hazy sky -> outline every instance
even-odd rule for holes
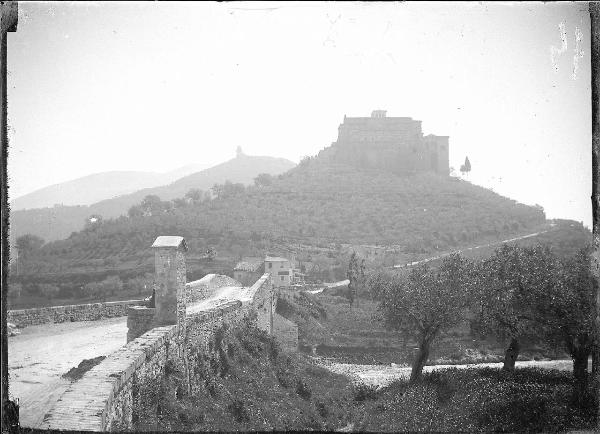
[[[112,170],[166,171],[193,162],[219,163],[234,156],[238,144],[247,154],[276,156],[298,161],[303,155],[313,155],[336,140],[339,123],[347,116],[368,116],[373,109],[386,109],[389,116],[408,116],[422,121],[425,134],[450,135],[450,162],[457,170],[467,155],[472,163],[471,181],[522,202],[543,205],[548,216],[575,219],[591,227],[591,139],[590,40],[589,17],[586,3],[481,4],[363,3],[142,3],[20,3],[18,32],[9,35],[9,74],[10,196],[14,198],[41,187],[98,172]]]

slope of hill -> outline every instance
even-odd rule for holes
[[[11,227],[11,240],[15,240],[19,236],[27,233],[37,235],[48,241],[66,238],[73,232],[83,229],[86,218],[93,214],[97,214],[106,219],[125,215],[130,207],[138,203],[147,195],[157,195],[163,200],[169,200],[178,197],[183,197],[186,192],[193,188],[207,190],[216,183],[222,183],[227,180],[236,183],[250,184],[259,173],[267,173],[274,175],[282,173],[294,167],[294,163],[286,159],[260,156],[247,156],[242,154],[237,157],[221,164],[181,178],[167,185],[151,188],[146,188],[127,194],[94,203],[88,206],[59,206],[26,210],[12,210],[10,217]],[[170,174],[171,177],[191,169],[189,165]],[[77,195],[86,194],[86,190],[82,189]]]
[[[110,259],[121,267],[151,260],[150,246],[155,236],[163,234],[178,234],[187,238],[191,256],[205,251],[208,246],[216,247],[220,254],[242,255],[263,254],[271,242],[316,245],[338,245],[342,243],[396,245],[401,252],[425,253],[472,245],[474,241],[483,239],[498,240],[535,229],[546,220],[541,209],[520,204],[488,190],[457,179],[429,174],[404,177],[388,173],[367,171],[323,162],[317,158],[304,163],[273,180],[269,185],[258,187],[252,186],[230,195],[193,205],[186,205],[149,217],[125,217],[95,225],[73,235],[68,239],[47,244],[33,257],[29,259],[27,269],[33,272],[48,272],[60,267],[64,269],[81,269],[95,262]]]
[[[66,206],[89,205],[103,200],[130,193],[140,189],[158,186],[170,183],[180,178],[207,168],[207,164],[190,164],[165,173],[136,171],[112,171],[98,173],[42,188],[11,200],[10,205],[13,211],[28,209],[51,207],[57,204]]]
[[[296,164],[286,159],[260,156],[249,156],[241,154],[235,158],[218,165],[184,177],[168,185],[143,189],[130,194],[99,202],[92,206],[95,212],[105,217],[115,217],[125,214],[130,207],[141,202],[146,195],[157,195],[163,200],[170,200],[183,197],[189,190],[195,188],[208,191],[215,183],[222,183],[226,180],[247,185],[252,184],[255,177],[261,173],[267,173],[271,175],[281,174],[294,167]]]

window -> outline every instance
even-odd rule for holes
[[[284,277],[282,276],[280,278],[282,282],[284,279]]]
[[[272,265],[274,264],[270,263],[269,264],[269,268],[272,268]]]

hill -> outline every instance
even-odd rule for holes
[[[12,210],[10,218],[11,226],[11,240],[15,240],[19,236],[27,233],[37,235],[48,241],[56,240],[65,238],[71,234],[84,228],[85,220],[92,215],[99,215],[106,219],[125,215],[130,207],[138,203],[147,195],[157,195],[164,200],[168,200],[183,196],[192,188],[207,190],[216,183],[221,183],[227,180],[237,183],[249,184],[260,172],[275,175],[285,172],[296,165],[288,160],[279,158],[256,156],[247,156],[242,154],[237,157],[221,164],[183,177],[167,185],[150,188],[146,188],[94,203],[88,206],[84,205],[76,206],[55,206],[51,208],[41,208],[26,210]],[[85,196],[87,192],[84,181],[69,186],[69,191],[74,189],[78,192],[73,197]],[[115,182],[106,179],[108,185],[114,185],[125,178],[118,176]],[[176,171],[172,175],[184,173],[191,168],[187,166]],[[105,173],[88,183],[91,185],[104,178]]]
[[[93,174],[65,182],[45,187],[11,200],[10,205],[13,211],[29,209],[52,207],[57,204],[66,206],[83,205],[90,205],[97,202],[136,191],[140,189],[158,186],[170,183],[180,178],[207,168],[205,164],[190,164],[166,173],[135,171],[112,171]]]
[[[66,240],[49,243],[28,258],[22,269],[32,273],[94,269],[110,260],[115,269],[133,268],[153,261],[149,247],[156,236],[163,234],[181,234],[188,242],[191,263],[210,246],[215,247],[220,256],[230,256],[233,262],[239,256],[262,255],[267,250],[296,245],[321,246],[330,249],[332,255],[341,250],[343,244],[379,244],[393,247],[393,255],[421,255],[472,245],[477,242],[507,239],[514,235],[534,232],[545,220],[543,211],[539,208],[523,205],[483,188],[458,179],[428,173],[411,176],[403,176],[377,171],[363,170],[314,158],[303,162],[297,167],[260,185],[224,192],[218,197],[193,204],[185,203],[151,216],[124,217],[104,221],[73,234]]]

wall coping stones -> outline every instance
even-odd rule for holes
[[[89,303],[69,305],[49,306],[37,308],[17,309],[12,310],[8,310],[9,313],[24,313],[38,311],[50,311],[66,309],[83,309],[88,306],[98,307],[105,306],[124,305],[122,304],[133,305],[138,305],[145,302],[144,300],[124,300],[122,301],[115,301],[105,302]]]
[[[127,315],[127,307],[146,304],[144,300],[124,300],[122,301],[117,301],[70,305],[52,306],[37,308],[9,310],[7,314],[7,321],[22,327],[51,323],[57,323],[73,321],[88,321]]]

